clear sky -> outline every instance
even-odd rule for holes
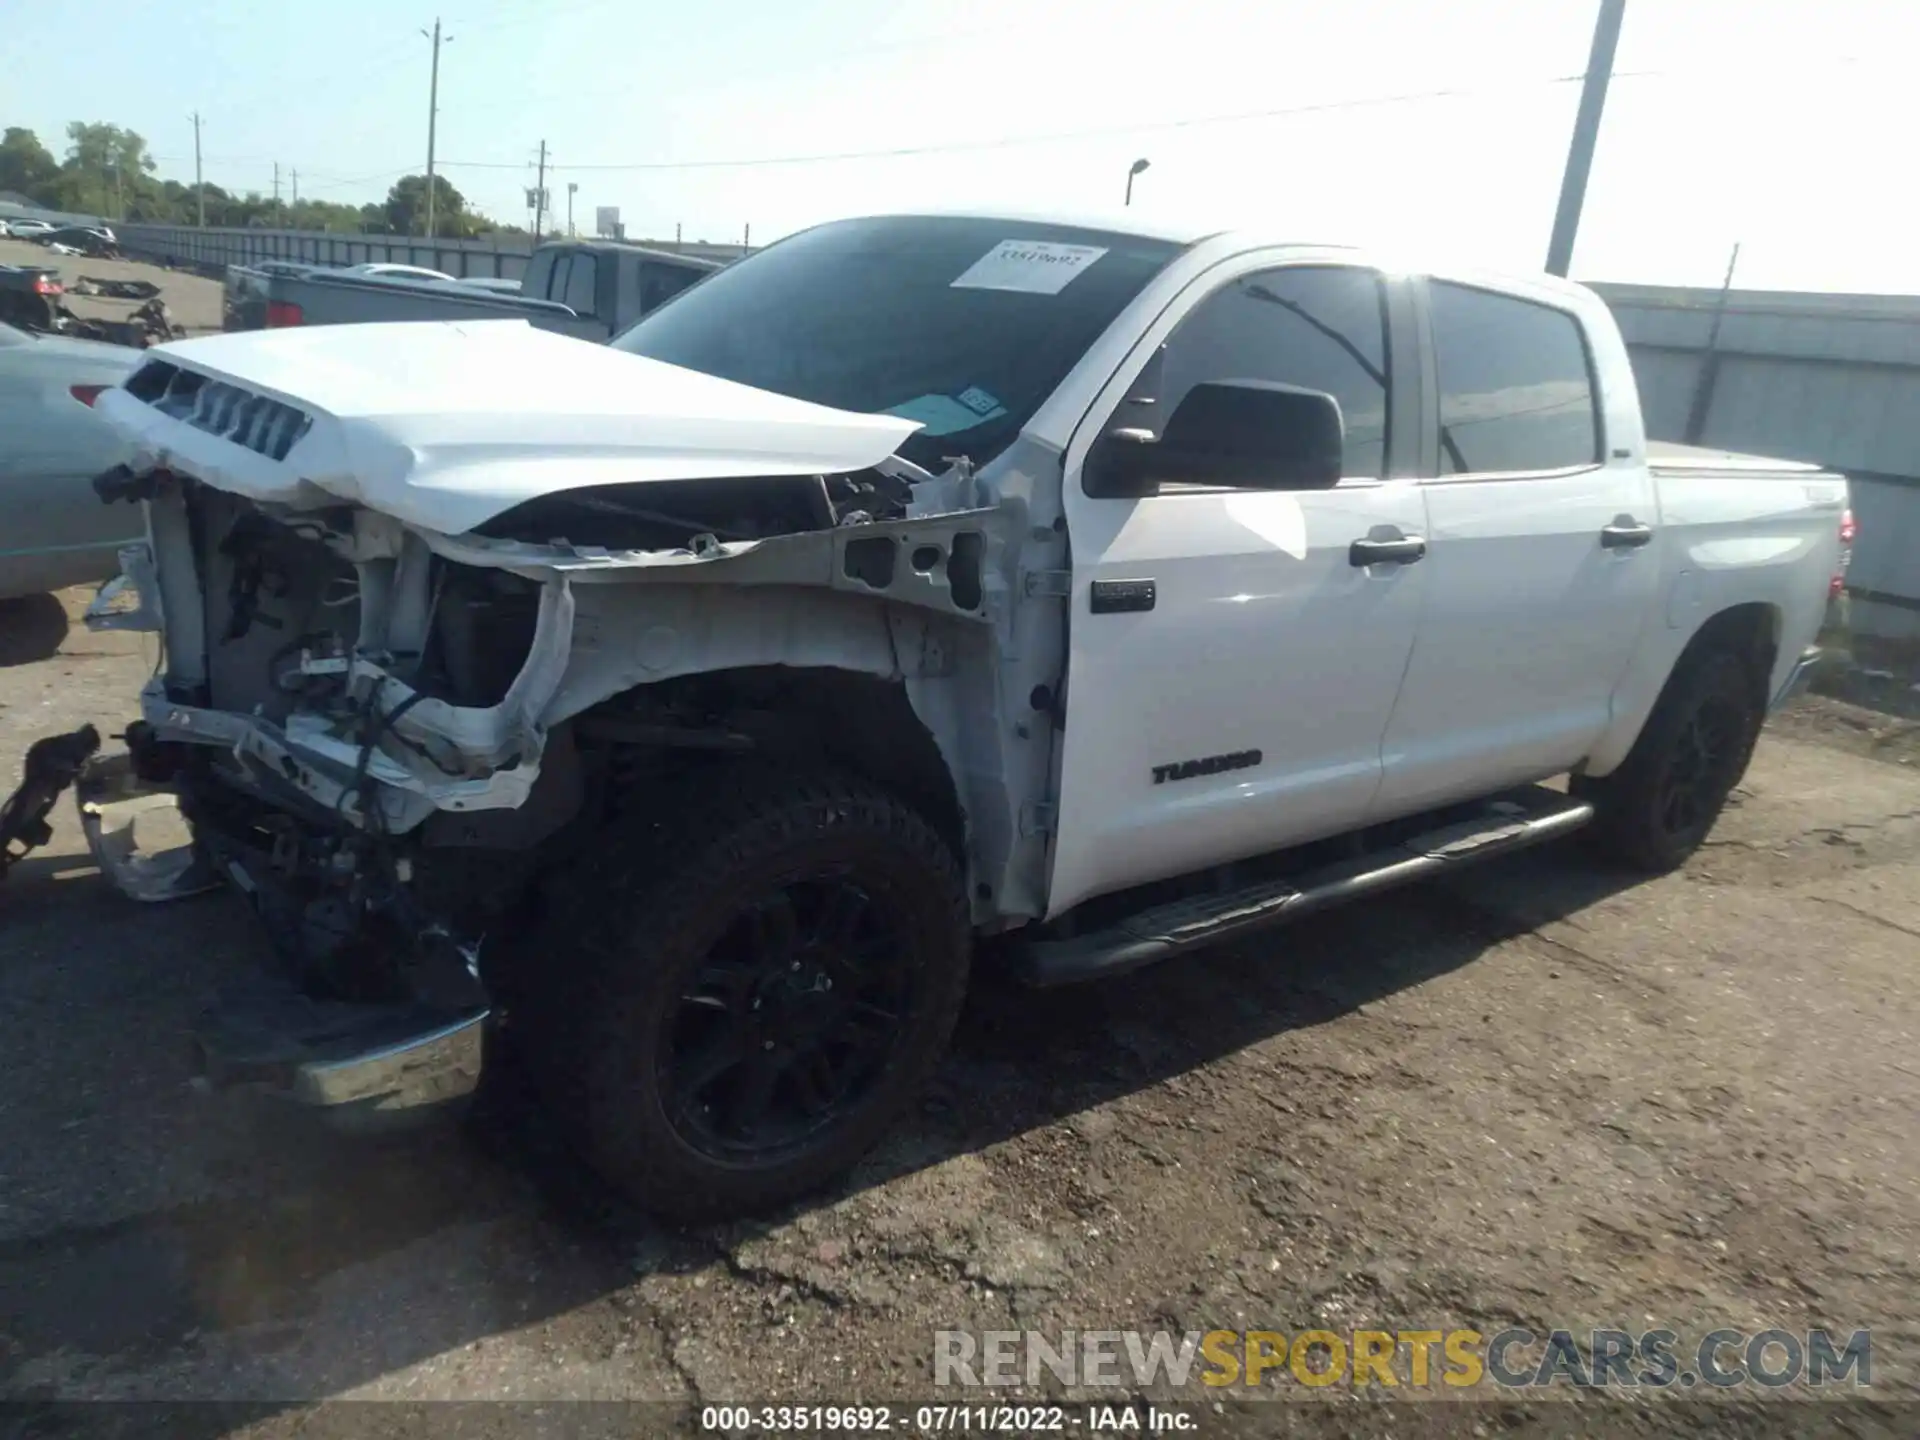
[[[583,231],[596,205],[619,205],[630,235],[763,242],[822,218],[923,205],[1093,209],[1119,204],[1129,163],[1147,157],[1135,205],[1279,230],[1304,239],[1413,244],[1503,267],[1542,263],[1597,0],[834,0],[730,0],[709,4],[592,0],[445,0],[438,152],[449,178],[482,210],[521,223],[537,143],[548,141],[561,218],[569,181]],[[1738,240],[1743,287],[1920,292],[1913,148],[1920,131],[1920,0],[1630,0],[1574,268],[1578,278],[1716,284]],[[234,190],[271,190],[275,160],[305,195],[362,203],[425,162],[430,0],[327,0],[295,6],[263,0],[90,0],[80,8],[0,26],[0,123],[30,125],[59,153],[69,119],[115,121],[144,133],[167,175],[192,180],[192,110],[203,114],[206,178]]]

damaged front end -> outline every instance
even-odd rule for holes
[[[180,365],[165,351],[101,407],[135,441],[138,460],[95,480],[103,501],[143,503],[149,530],[88,617],[93,627],[159,630],[165,663],[144,689],[125,753],[95,760],[80,782],[82,820],[99,866],[135,899],[166,900],[225,880],[251,901],[281,962],[275,981],[230,995],[197,1032],[202,1072],[211,1083],[258,1083],[359,1119],[443,1104],[477,1084],[480,1036],[500,1007],[544,876],[565,869],[633,788],[632,772],[783,739],[791,719],[672,688],[717,671],[765,676],[822,668],[897,682],[943,711],[939,749],[957,773],[958,706],[939,687],[992,688],[993,632],[1007,621],[1015,514],[980,506],[969,466],[935,478],[889,454],[903,427],[821,411],[843,430],[860,421],[857,445],[835,434],[808,454],[806,429],[758,475],[703,475],[721,462],[698,456],[643,484],[532,485],[473,509],[476,463],[464,459],[461,489],[427,472],[434,446],[410,442],[404,482],[378,495],[365,441],[316,406]],[[147,841],[173,806],[186,831],[158,854]],[[963,799],[968,824],[989,835],[1015,828]],[[818,473],[790,473],[796,459],[821,462]]]

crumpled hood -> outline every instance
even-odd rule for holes
[[[919,426],[910,421],[831,409],[542,330],[520,320],[339,325],[226,334],[156,346],[126,387],[103,393],[95,408],[135,444],[142,458],[258,500],[312,509],[349,501],[444,534],[461,534],[526,501],[572,488],[651,481],[847,472],[878,464]]]

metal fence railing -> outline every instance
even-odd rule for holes
[[[115,228],[121,250],[128,255],[172,265],[212,268],[277,260],[333,266],[378,262],[423,266],[460,277],[522,278],[532,247],[530,237],[426,238],[252,228],[204,228],[126,223]]]
[[[459,277],[522,279],[533,247],[531,237],[493,235],[461,239],[374,235],[357,233],[253,228],[208,228],[123,222],[114,226],[123,253],[136,258],[218,272],[228,265],[280,260],[336,267],[366,263],[395,263],[422,266]],[[633,242],[654,249],[725,262],[745,254],[749,247],[718,244],[645,241]]]

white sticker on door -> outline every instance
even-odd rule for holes
[[[1037,241],[1004,240],[952,282],[950,288],[971,288],[1057,295],[1070,281],[1108,251],[1103,247]]]

